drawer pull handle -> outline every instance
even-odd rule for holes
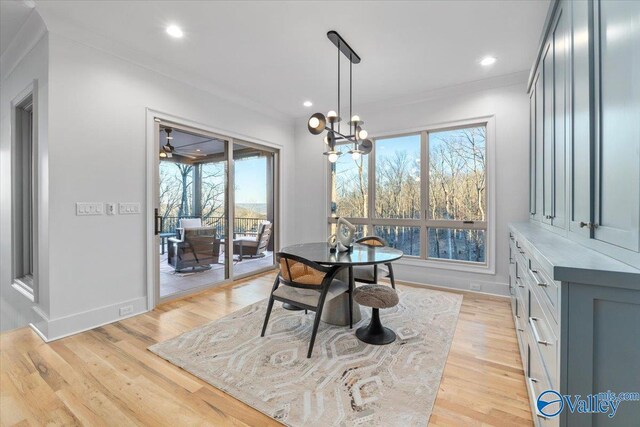
[[[534,378],[528,377],[527,380],[529,388],[529,392],[531,396],[532,399],[537,399],[537,395],[536,395],[534,383],[538,383],[538,380]],[[547,417],[538,410],[537,405],[534,405],[535,409],[535,412],[538,417],[545,419],[547,419]]]
[[[529,322],[531,326],[534,336],[535,339],[539,344],[547,346],[549,343],[548,341],[542,340],[537,329],[536,322],[540,319],[533,317],[529,317]]]
[[[540,279],[539,275],[537,270],[533,270],[529,269],[531,275],[535,281],[537,285],[542,287],[546,287],[548,286],[546,282]]]
[[[589,222],[585,222],[581,221],[579,224],[580,228],[584,228],[586,227],[592,230],[598,228],[598,224]]]

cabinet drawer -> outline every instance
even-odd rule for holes
[[[548,418],[537,409],[537,399],[539,394],[552,388],[546,376],[539,353],[531,342],[533,338],[529,335],[529,341],[527,344],[527,367],[526,378],[527,386],[530,398],[530,403],[535,425],[540,426],[555,426],[559,425],[559,417]]]
[[[550,381],[551,388],[558,390],[559,385],[558,376],[558,340],[554,332],[553,326],[544,311],[537,296],[534,292],[530,292],[529,297],[529,307],[527,321],[527,327],[531,333],[532,340],[530,346],[536,347],[541,356],[541,360],[545,371]]]
[[[523,297],[522,293],[516,287],[514,302],[515,306],[514,311],[514,318],[516,330],[519,333],[524,332],[526,323],[528,317],[527,310],[527,306]],[[516,284],[518,283],[516,280]]]
[[[558,319],[559,288],[558,283],[551,279],[543,270],[536,260],[530,257],[527,269],[527,273],[530,279],[531,285],[541,297],[541,302],[549,306],[549,310],[554,321],[557,323]]]

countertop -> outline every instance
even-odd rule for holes
[[[567,238],[546,230],[529,222],[509,223],[510,230],[515,233],[519,240],[531,253],[553,279],[558,281],[565,282],[610,286],[640,289],[640,270],[603,254],[581,245]]]

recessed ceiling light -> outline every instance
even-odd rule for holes
[[[171,25],[166,28],[166,33],[175,38],[182,38],[183,36],[183,32],[180,27],[179,27],[175,25]]]
[[[310,107],[314,104],[310,101],[305,101],[303,104],[303,106],[308,107]]]
[[[491,56],[487,56],[480,61],[480,64],[483,66],[489,66],[495,63],[496,62],[496,58]]]
[[[196,149],[197,153],[198,152],[202,151],[200,149]]]

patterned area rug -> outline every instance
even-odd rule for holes
[[[400,292],[400,304],[392,309],[380,310],[382,323],[396,332],[398,338],[394,343],[384,346],[374,346],[360,342],[354,335],[356,327],[369,323],[370,309],[362,307],[363,320],[351,330],[321,322],[311,360],[306,358],[314,313],[287,311],[275,303],[265,338],[260,337],[267,299],[169,340],[151,346],[149,350],[271,417],[289,426],[327,426],[382,425],[423,426],[428,423],[454,333],[462,299],[461,295],[425,289],[403,288]]]

